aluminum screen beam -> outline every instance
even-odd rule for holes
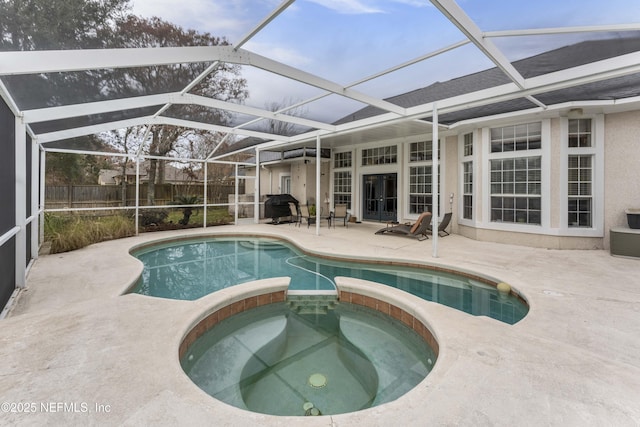
[[[236,49],[240,48],[254,36],[271,22],[278,16],[288,8],[296,0],[285,0],[279,5],[259,23],[237,42],[234,45]]]
[[[335,126],[326,123],[294,116],[288,115],[248,106],[195,95],[175,92],[171,93],[103,101],[29,110],[25,110],[23,114],[25,123],[32,123],[111,112],[164,104],[191,105],[197,105],[226,110],[248,115],[257,116],[263,119],[271,119],[330,131],[335,130]]]
[[[535,95],[550,91],[627,75],[640,72],[640,52],[632,53],[524,80],[526,89],[522,89],[512,83],[438,101],[439,114],[443,114],[468,108]],[[132,126],[151,124],[174,124],[182,126],[275,140],[283,142],[299,141],[303,139],[312,139],[305,135],[289,138],[267,133],[169,118],[159,117],[155,119],[141,118],[103,124],[38,135],[38,142],[43,143]],[[432,112],[432,104],[425,104],[409,108],[401,118],[396,113],[386,113],[365,119],[336,126],[321,126],[321,123],[263,111],[263,117],[311,125],[323,130],[322,135],[375,127],[405,119],[418,119],[430,116]],[[145,105],[152,105],[159,100],[167,99],[167,95],[152,95],[152,96],[60,107],[25,112],[26,121],[48,120],[60,115],[75,114],[82,108],[90,106],[97,111],[105,111],[114,108],[135,107]],[[260,114],[259,109],[227,103],[221,105],[219,101],[193,95],[172,94],[168,96],[169,101],[177,103],[196,103],[223,108],[233,107],[235,111],[250,114]],[[52,115],[47,115],[47,109]]]
[[[112,49],[60,50],[40,51],[0,52],[0,75],[38,74],[43,73],[79,71],[95,69],[129,68],[200,62],[210,62],[232,56],[239,57],[238,53],[233,51],[233,47],[227,46],[193,46],[189,47],[134,48]]]
[[[256,54],[240,49],[236,50],[228,46],[184,47],[114,49],[86,50],[37,51],[21,52],[0,52],[0,75],[31,74],[76,71],[93,69],[128,68],[196,62],[209,62],[218,60],[235,64],[250,65],[339,95],[401,115],[405,113],[405,109],[389,102],[344,87],[336,83]]]
[[[283,64],[257,54],[249,53],[242,57],[248,59],[242,64],[246,65],[251,65],[257,68],[272,72],[292,79],[333,93],[342,96],[400,115],[405,115],[405,109],[387,101],[372,97],[357,91],[345,87],[333,82],[303,71]]]
[[[257,138],[278,140],[284,142],[288,142],[291,138],[261,132],[246,130],[235,130],[225,126],[216,125],[171,118],[162,116],[155,118],[149,116],[138,118],[76,128],[42,134],[38,135],[38,143],[45,143],[114,130],[136,126],[149,125],[169,125],[216,132],[233,133],[240,135],[257,137]]]
[[[490,41],[483,37],[483,33],[471,19],[458,5],[454,0],[431,0],[431,2],[437,8],[461,31],[497,66],[517,85],[521,88],[524,88],[524,78],[513,66],[503,53]]]
[[[488,31],[483,33],[483,36],[488,38],[505,37],[532,36],[559,34],[564,34],[602,32],[615,32],[636,31],[640,31],[640,24],[636,23],[632,24],[607,25],[593,26],[565,27],[514,30]]]

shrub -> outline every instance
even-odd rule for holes
[[[118,215],[94,218],[86,218],[70,215],[61,215],[45,214],[45,240],[51,242],[51,246],[50,253],[56,253],[65,252],[81,248],[97,242],[118,238],[133,236],[135,232],[134,224],[126,217]]]
[[[163,223],[169,214],[167,210],[163,209],[145,209],[139,211],[139,225],[144,227],[154,225],[158,225]]]
[[[189,195],[180,195],[175,197],[173,204],[184,205],[193,205],[201,203],[201,199],[197,196]],[[193,209],[190,207],[186,207],[182,208],[183,218],[178,221],[180,225],[188,225],[190,218],[193,213]]]

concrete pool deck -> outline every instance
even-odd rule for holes
[[[380,225],[360,224],[321,230],[320,237],[311,229],[286,225],[251,224],[174,232],[149,233],[136,237],[101,243],[73,252],[39,257],[29,272],[26,289],[21,292],[7,318],[0,321],[0,425],[234,425],[376,426],[381,425],[550,426],[640,426],[640,260],[612,257],[607,251],[549,250],[474,241],[454,234],[438,240],[439,258],[432,258],[432,240],[420,242],[404,237],[373,235]],[[509,283],[530,302],[530,314],[514,326],[483,317],[476,317],[430,302],[422,303],[429,325],[440,343],[440,355],[431,374],[411,392],[391,403],[355,413],[320,417],[273,417],[240,410],[216,401],[194,385],[180,369],[177,346],[194,316],[210,306],[216,294],[194,301],[165,300],[137,295],[121,295],[138,276],[142,265],[127,253],[132,246],[155,240],[204,233],[241,233],[282,236],[305,249],[326,254],[423,262],[474,271]]]

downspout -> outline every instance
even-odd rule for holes
[[[438,230],[438,211],[439,207],[438,172],[439,168],[438,135],[438,116],[437,105],[435,102],[433,106],[432,137],[432,156],[433,160],[432,175],[433,196],[432,207],[433,205],[432,222],[432,237],[433,241],[432,245],[434,258],[438,258],[438,239],[439,235]]]

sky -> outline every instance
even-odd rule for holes
[[[427,0],[298,0],[242,47],[251,51],[344,85],[348,85],[402,63],[464,40],[464,35],[453,25]],[[476,23],[482,31],[488,31],[636,23],[640,22],[640,0],[634,0],[490,0],[459,0],[458,4]],[[235,45],[251,29],[280,4],[279,0],[132,0],[133,12],[146,17],[157,16],[183,27],[225,37]],[[463,47],[353,88],[373,96],[383,98],[417,89],[441,81],[494,67],[472,44]],[[285,80],[255,69],[244,67],[243,76],[247,78],[250,97],[246,105],[263,108],[269,103],[288,103],[308,98],[320,93],[317,89]],[[513,60],[572,43],[584,37],[583,33],[557,36],[515,37],[491,39]],[[359,103],[332,96],[306,107],[306,116],[313,119],[333,121],[362,107]]]

